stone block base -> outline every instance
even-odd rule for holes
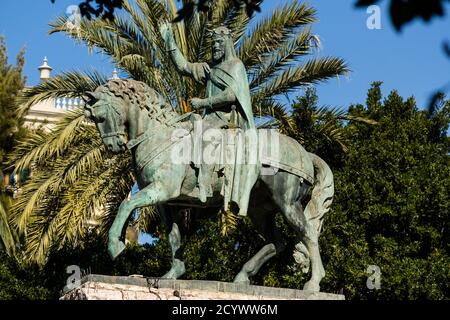
[[[343,295],[307,291],[290,289],[268,287],[213,281],[191,280],[172,280],[153,278],[146,278],[139,276],[120,277],[97,275],[88,275],[82,279],[80,287],[68,291],[59,299],[64,300],[346,300]]]

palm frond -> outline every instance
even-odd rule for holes
[[[246,11],[245,6],[241,5],[236,7],[237,6],[232,7],[227,17],[224,21],[224,25],[232,32],[234,41],[235,43],[239,43],[239,42],[245,34],[245,32],[251,20]]]
[[[238,222],[238,218],[236,214],[229,210],[225,211],[226,210],[222,210],[219,214],[219,222],[221,233],[222,236],[226,236],[232,231],[236,229]]]
[[[78,42],[86,44],[91,50],[96,49],[100,52],[109,56],[116,61],[120,60],[124,48],[131,45],[131,40],[119,37],[119,35],[113,33],[113,28],[100,19],[90,20],[86,18],[82,18],[79,23],[79,28],[72,28],[67,25],[67,16],[61,16],[50,24],[52,28],[49,33],[51,34],[59,32],[63,32]]]
[[[326,58],[313,59],[300,66],[287,69],[267,84],[261,85],[259,91],[255,93],[253,97],[257,102],[268,98],[272,98],[281,94],[289,93],[302,86],[313,84],[325,81],[333,77],[347,74],[349,70],[344,60],[339,58],[324,57]]]
[[[139,215],[134,223],[134,227],[135,226],[137,230],[148,233],[150,229],[151,223],[152,223],[157,220],[157,218],[159,215],[155,207],[144,207],[146,208],[141,208],[139,212]]]
[[[77,98],[81,97],[86,91],[94,91],[99,86],[107,82],[107,77],[96,71],[82,73],[80,72],[73,71],[69,72],[65,72],[35,86],[30,88],[25,88],[17,99],[17,103],[19,106],[19,116],[22,116],[26,114],[31,106],[47,99],[60,97]]]
[[[8,255],[13,256],[15,253],[16,242],[16,238],[14,235],[14,231],[10,225],[9,216],[7,208],[10,201],[6,196],[0,194],[0,246],[6,251]]]
[[[320,41],[316,35],[312,35],[310,28],[306,28],[290,41],[286,43],[279,49],[267,57],[262,60],[264,61],[260,66],[260,68],[255,71],[250,82],[250,88],[254,90],[261,84],[265,82],[278,73],[293,64],[301,57],[311,53],[312,49],[318,48],[320,44]]]
[[[111,223],[116,211],[109,210],[111,201],[117,203],[118,194],[122,194],[121,201],[125,198],[133,180],[129,165],[129,158],[121,156],[111,159],[107,162],[103,161],[92,173],[85,172],[71,181],[67,181],[63,184],[59,183],[55,189],[50,181],[57,181],[65,178],[60,176],[62,165],[57,165],[52,176],[48,177],[45,172],[38,172],[29,185],[25,186],[20,202],[15,205],[16,216],[20,219],[17,224],[26,235],[26,242],[25,246],[28,258],[43,264],[47,255],[52,248],[58,248],[68,243],[76,244],[88,231],[88,223],[93,219],[97,220],[105,216]],[[33,184],[36,191],[31,189]],[[38,204],[35,199],[39,198]]]
[[[250,33],[250,35],[244,37],[239,48],[239,55],[247,68],[249,69],[262,63],[262,59],[265,55],[277,50],[280,46],[292,36],[298,28],[316,22],[315,9],[305,4],[300,4],[298,0],[291,3],[286,4],[280,9],[275,9],[273,13],[258,23]]]
[[[9,157],[9,165],[20,171],[35,165],[36,166],[44,165],[50,160],[57,158],[66,153],[75,146],[88,139],[95,139],[100,140],[98,133],[94,126],[87,124],[83,124],[85,118],[82,109],[72,111],[68,111],[51,132],[47,133],[40,132],[27,135],[24,139],[20,141]]]

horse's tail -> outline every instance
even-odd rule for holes
[[[320,235],[324,215],[329,211],[333,200],[334,192],[334,181],[333,174],[326,162],[316,155],[312,153],[308,153],[313,163],[315,175],[315,181],[311,196],[311,200],[307,204],[304,212],[306,219],[316,227],[315,229]]]
[[[334,194],[334,183],[333,174],[326,162],[316,155],[312,153],[308,153],[313,163],[315,175],[315,181],[310,200],[307,204],[304,210],[304,217],[305,215],[307,225],[305,230],[309,237],[317,241],[321,231],[324,216],[330,209]],[[300,241],[295,247],[294,252],[294,257],[297,263],[299,263],[304,273],[308,272],[310,264],[310,255],[304,243]]]

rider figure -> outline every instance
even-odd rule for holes
[[[160,26],[160,31],[173,62],[181,74],[193,77],[197,81],[206,85],[206,98],[193,98],[189,101],[194,110],[205,109],[203,116],[204,122],[207,127],[218,128],[226,128],[230,123],[232,110],[236,110],[238,126],[243,130],[256,130],[252,109],[249,86],[245,67],[241,60],[236,55],[230,30],[225,27],[216,28],[212,34],[212,64],[202,63],[191,63],[187,61],[176,45],[170,23],[165,23]],[[259,174],[256,164],[252,165],[243,164],[234,167],[233,190],[231,198],[239,207],[240,215],[246,215],[251,190],[256,181]],[[199,178],[200,200],[205,202],[207,197],[212,196],[211,179],[211,173],[205,166],[201,164]]]

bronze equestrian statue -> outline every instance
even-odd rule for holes
[[[169,218],[168,209],[172,205],[191,207],[222,207],[248,216],[259,232],[265,237],[267,244],[245,264],[235,278],[235,282],[248,283],[264,263],[283,249],[281,236],[275,228],[274,217],[280,211],[298,235],[299,242],[295,246],[294,257],[305,273],[312,268],[311,278],[304,286],[305,290],[320,291],[319,283],[325,274],[320,255],[318,241],[324,216],[329,210],[334,194],[334,184],[332,172],[326,163],[316,155],[308,152],[294,139],[280,134],[275,135],[276,141],[263,139],[254,122],[245,68],[236,55],[229,30],[221,26],[213,32],[213,60],[211,64],[187,62],[175,45],[170,27],[167,23],[161,25],[160,31],[172,58],[179,71],[207,85],[206,98],[191,98],[191,106],[197,110],[204,110],[202,117],[192,114],[179,115],[158,92],[139,81],[114,79],[86,94],[85,115],[94,121],[105,145],[111,152],[131,151],[135,174],[140,191],[123,201],[109,233],[108,251],[114,259],[126,248],[120,238],[129,216],[135,209],[148,206],[156,206],[169,227],[169,237],[172,253],[172,267],[163,278],[177,279],[185,273],[185,266],[180,255],[181,233],[177,222]],[[197,156],[212,146],[196,136],[204,136],[208,130],[221,133],[219,143],[214,144],[213,163],[202,163]],[[225,150],[231,150],[232,162],[223,161]],[[176,156],[181,150],[189,151],[182,162]],[[259,151],[268,147],[277,150],[276,155]],[[310,201],[303,207],[301,201],[310,195]],[[199,121],[203,127],[196,132],[195,127]],[[255,161],[248,160],[256,153]]]

